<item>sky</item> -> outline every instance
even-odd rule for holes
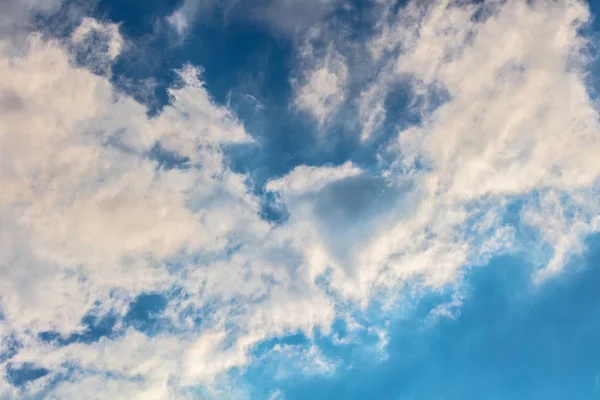
[[[600,21],[600,1],[569,0],[7,0],[0,7],[0,400],[24,399],[265,400],[322,399],[441,400],[600,399],[600,169]]]

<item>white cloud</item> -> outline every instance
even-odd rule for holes
[[[367,82],[358,103],[363,139],[368,139],[386,117],[385,98],[395,83],[408,80],[416,94],[426,93],[433,88],[447,91],[448,101],[433,109],[427,101],[421,108],[422,123],[398,132],[398,139],[381,152],[386,159],[395,158],[392,167],[383,173],[388,183],[385,189],[371,190],[378,177],[366,178],[361,189],[336,198],[326,213],[318,213],[318,205],[336,189],[334,183],[309,196],[287,201],[293,223],[310,238],[309,259],[333,269],[331,285],[342,293],[365,300],[375,288],[389,288],[416,279],[427,285],[439,287],[456,280],[463,265],[483,263],[496,253],[519,250],[513,228],[502,221],[506,205],[516,196],[538,198],[533,213],[528,208],[523,210],[522,222],[540,230],[539,238],[556,253],[553,257],[542,258],[547,267],[542,277],[560,271],[568,261],[568,255],[580,251],[582,238],[597,229],[597,183],[600,172],[597,155],[600,142],[598,113],[588,95],[585,85],[585,42],[578,30],[590,17],[585,4],[575,1],[542,2],[487,2],[481,5],[439,1],[425,4],[411,2],[395,14],[387,7],[378,27],[380,33],[366,43],[372,55],[370,62],[378,72],[374,81]],[[360,207],[369,210],[367,219],[355,209],[342,219],[334,219],[357,192],[370,191],[369,198]],[[537,195],[548,191],[557,193],[568,202],[569,212],[557,211],[547,203],[549,197]],[[396,204],[382,201],[384,190],[395,190]],[[356,180],[349,178],[342,184],[351,187]]]
[[[321,126],[331,117],[332,117],[345,100],[346,96],[346,88],[348,76],[348,70],[343,57],[330,46],[322,59],[311,61],[314,65],[307,70],[303,71],[304,76],[301,79],[300,84],[295,84],[295,107],[311,114]],[[303,51],[304,57],[310,59],[315,58],[313,51],[312,46],[307,46],[308,48]]]
[[[215,4],[214,0],[184,0],[183,4],[167,17],[167,22],[176,30],[178,34],[183,35],[187,33],[190,27],[200,15],[204,11],[214,6]]]
[[[546,266],[536,274],[535,281],[540,282],[559,273],[565,266],[572,256],[581,254],[584,249],[583,241],[590,233],[597,232],[600,228],[600,224],[598,196],[598,186],[584,191],[579,190],[568,194],[555,190],[544,190],[536,198],[532,199],[526,204],[521,213],[521,223],[527,228],[532,228],[538,232],[536,236],[547,246],[551,248],[551,256],[542,258],[542,262],[547,262]],[[537,248],[538,252],[544,255],[545,250]]]
[[[246,185],[246,176],[231,171],[221,146],[253,141],[231,112],[212,101],[193,66],[179,70],[180,83],[170,90],[171,102],[156,117],[148,117],[144,106],[116,91],[106,76],[92,74],[93,65],[76,67],[72,51],[95,31],[107,40],[102,62],[115,60],[124,44],[116,26],[85,19],[67,44],[30,34],[26,46],[15,51],[9,39],[0,40],[0,176],[0,302],[4,316],[0,324],[2,341],[13,335],[23,346],[10,362],[32,362],[52,372],[18,392],[2,377],[0,391],[18,396],[42,394],[43,384],[70,365],[77,371],[47,393],[47,398],[183,398],[191,387],[214,384],[220,376],[251,361],[253,347],[262,340],[301,331],[310,338],[316,328],[327,335],[334,320],[352,300],[365,307],[377,294],[392,298],[404,287],[438,288],[457,281],[466,265],[481,264],[497,253],[519,249],[514,230],[503,221],[506,206],[516,197],[525,202],[520,224],[537,232],[540,242],[552,251],[539,257],[546,265],[538,280],[557,274],[582,247],[581,239],[599,228],[598,187],[600,138],[597,112],[585,91],[580,27],[590,16],[585,6],[577,1],[562,0],[551,2],[487,2],[488,19],[473,19],[478,7],[452,2],[410,3],[395,15],[390,7],[378,27],[380,33],[367,43],[378,72],[358,100],[365,138],[386,117],[382,102],[394,81],[408,79],[419,92],[436,85],[447,90],[450,99],[434,111],[423,110],[423,123],[398,132],[398,140],[380,151],[393,164],[382,171],[366,171],[349,162],[337,166],[299,167],[265,185],[289,211],[289,220],[277,226],[259,218],[259,200]],[[178,288],[164,313],[171,329],[151,337],[119,324],[120,334],[91,343],[76,342],[63,346],[42,342],[36,334],[49,330],[67,335],[84,330],[81,319],[88,312],[125,314],[131,300],[143,292],[164,292]],[[275,348],[298,361],[299,372],[333,373],[336,367],[312,343],[309,348]],[[343,85],[325,80],[325,86],[313,85],[307,104],[325,122]],[[179,168],[166,168],[151,152],[157,146],[187,161]],[[336,71],[336,52],[314,70]],[[382,347],[388,342],[385,330],[372,328]],[[433,311],[439,315],[453,311],[454,303]]]
[[[11,35],[16,33],[20,30],[28,28],[32,21],[32,17],[39,15],[50,14],[58,9],[62,3],[62,0],[9,0],[0,2],[0,36],[7,35]]]
[[[121,52],[124,42],[119,31],[119,24],[109,23],[103,24],[94,19],[89,17],[85,17],[80,24],[71,35],[71,39],[74,43],[78,44],[82,42],[94,32],[106,37],[108,48],[107,55],[109,59],[114,60]]]
[[[52,329],[65,335],[82,329],[80,320],[99,300],[101,313],[112,309],[119,313],[135,295],[145,291],[164,291],[182,279],[166,270],[166,260],[180,257],[181,253],[222,253],[229,241],[262,234],[268,230],[268,224],[257,217],[257,202],[247,191],[243,176],[231,172],[226,166],[220,145],[251,140],[228,111],[213,104],[201,84],[194,69],[188,68],[181,72],[182,86],[171,91],[174,101],[159,116],[149,119],[144,108],[130,98],[116,93],[107,79],[72,65],[69,55],[59,43],[31,35],[26,53],[15,56],[6,53],[8,43],[3,43],[0,62],[2,103],[0,141],[3,150],[0,173],[3,189],[0,199],[2,287],[3,326],[6,334],[15,334],[24,347],[15,360],[41,362],[55,373],[63,362],[73,362],[81,367],[133,375],[140,374],[154,381],[143,385],[116,378],[134,391],[146,386],[163,385],[179,373],[174,360],[180,359],[185,342],[171,341],[170,359],[157,364],[160,348],[167,349],[159,338],[150,340],[139,334],[128,333],[122,338],[130,344],[121,346],[118,341],[99,341],[102,353],[94,353],[93,346],[78,344],[44,350],[35,339],[38,332]],[[157,141],[165,149],[189,158],[189,168],[166,170],[147,155]],[[61,384],[59,397],[65,398],[80,391],[69,386],[93,385],[97,376]],[[132,356],[145,341],[142,361]],[[161,386],[165,390],[162,398],[170,398],[171,387]],[[82,358],[86,351],[92,351],[89,361]],[[140,362],[135,366],[123,366],[123,362]],[[88,26],[100,26],[88,21]]]
[[[359,175],[362,171],[350,162],[347,162],[337,167],[333,167],[329,166],[321,167],[298,166],[288,174],[281,178],[269,181],[266,186],[267,190],[280,193],[286,196],[300,196],[312,192],[317,192],[324,188],[327,184],[347,178]]]
[[[582,51],[585,41],[578,34],[578,29],[590,16],[584,3],[573,1],[548,2],[536,1],[529,5],[523,2],[511,1],[504,3],[489,3],[486,7],[491,16],[483,21],[474,21],[474,14],[481,9],[475,6],[461,7],[442,1],[429,7],[409,8],[406,13],[422,13],[421,24],[395,61],[395,73],[415,77],[419,85],[440,84],[449,92],[450,100],[428,117],[417,132],[409,132],[420,144],[403,149],[405,132],[400,132],[399,151],[410,160],[421,156],[434,166],[439,189],[448,201],[460,204],[487,198],[494,202],[504,196],[521,195],[548,188],[564,193],[570,193],[594,185],[600,173],[600,164],[595,156],[600,146],[598,114],[587,93],[584,81],[585,58]],[[561,230],[565,247],[570,229],[586,220],[574,216]],[[595,203],[595,196],[590,196],[583,203]],[[543,232],[551,227],[542,224],[537,226]],[[563,252],[561,245],[556,248],[558,254]],[[551,264],[549,268],[556,270],[561,269]],[[566,258],[557,263],[564,265]],[[413,29],[405,25],[401,29]]]
[[[253,345],[271,336],[301,330],[310,335],[315,326],[326,327],[334,320],[333,304],[301,268],[303,254],[288,244],[290,232],[276,229],[258,217],[259,203],[244,183],[246,177],[230,171],[220,146],[253,141],[228,110],[212,102],[192,66],[180,70],[180,85],[170,90],[172,101],[156,117],[148,118],[145,108],[127,96],[116,92],[107,78],[74,65],[69,46],[31,34],[24,50],[16,55],[5,41],[0,48],[1,97],[0,174],[3,190],[0,199],[0,245],[2,325],[3,339],[13,334],[23,346],[10,363],[32,363],[52,371],[48,379],[64,371],[65,362],[80,370],[50,392],[49,398],[82,398],[100,393],[107,398],[148,398],[149,392],[157,398],[178,398],[187,386],[208,385],[232,367],[246,365]],[[42,343],[37,336],[42,331],[56,331],[65,338],[86,328],[80,323],[87,312],[125,314],[130,301],[141,292],[165,292],[176,285],[187,295],[171,299],[165,314],[182,334],[149,337],[130,329],[113,338],[90,344],[75,342],[64,346]],[[185,168],[166,169],[150,155],[157,143],[166,151],[188,158]],[[204,319],[205,330],[196,336],[197,327],[184,316],[191,309],[198,313],[210,303],[218,307]],[[88,20],[72,35],[77,44],[92,30],[113,32],[111,28]],[[33,395],[41,391],[40,380],[22,389]],[[179,269],[169,270],[168,263],[178,263]],[[1,387],[11,387],[5,379]]]
[[[219,331],[202,333],[198,339],[189,347],[186,353],[186,358],[184,366],[184,382],[210,382],[217,376],[233,367],[245,365],[248,359],[247,354],[248,349],[241,344],[228,347],[226,343],[227,333],[223,330]]]

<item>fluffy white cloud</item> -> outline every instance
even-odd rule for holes
[[[92,30],[108,39],[108,51],[93,53],[109,64],[124,43],[113,26],[86,19],[65,44],[32,34],[18,52],[5,40],[0,48],[1,97],[0,146],[1,150],[0,179],[4,188],[0,197],[0,261],[3,340],[13,336],[21,344],[20,352],[1,366],[34,364],[51,371],[49,376],[16,390],[4,379],[1,386],[15,396],[45,393],[44,383],[70,366],[78,370],[47,394],[52,398],[83,398],[97,396],[101,385],[106,398],[176,398],[185,394],[184,387],[211,384],[217,376],[248,362],[252,346],[265,338],[303,329],[309,336],[315,326],[327,327],[335,318],[332,303],[301,266],[303,254],[289,244],[291,232],[278,230],[259,218],[259,202],[247,189],[244,176],[230,171],[221,148],[223,144],[253,142],[229,111],[212,102],[192,66],[180,70],[180,85],[170,90],[172,101],[157,116],[149,118],[144,107],[125,95],[116,92],[107,78],[75,65],[74,56],[67,50],[84,42]],[[178,334],[164,334],[151,338],[129,328],[113,338],[90,343],[75,340],[65,345],[42,342],[37,334],[50,330],[65,339],[86,332],[81,320],[90,312],[101,316],[109,313],[125,315],[130,301],[143,292],[165,292],[177,286],[183,294],[172,299],[164,313]],[[177,168],[168,168],[154,153],[157,148],[186,162]],[[202,334],[187,314],[200,312],[209,304],[217,307],[204,318]]]
[[[288,174],[281,178],[269,181],[266,186],[267,190],[280,193],[285,196],[296,196],[312,192],[317,192],[323,189],[324,187],[333,182],[359,175],[362,171],[350,162],[347,162],[342,165],[337,167],[332,167],[328,166],[322,167],[298,166]]]
[[[48,398],[186,398],[198,385],[211,386],[230,370],[251,363],[253,346],[266,339],[300,331],[310,338],[316,328],[326,335],[336,317],[345,317],[349,301],[365,307],[374,296],[386,294],[390,300],[404,287],[438,288],[456,281],[466,265],[482,264],[496,253],[518,249],[513,228],[503,218],[510,201],[522,200],[521,225],[535,232],[540,262],[547,266],[537,277],[540,281],[562,270],[571,255],[582,249],[582,237],[599,229],[598,190],[600,135],[597,112],[586,91],[580,26],[590,18],[585,5],[574,0],[520,2],[412,2],[399,10],[388,7],[366,47],[376,72],[357,100],[363,138],[369,138],[385,117],[384,101],[392,84],[407,79],[419,95],[434,86],[448,92],[448,100],[433,111],[424,106],[422,123],[403,130],[379,155],[392,163],[373,172],[348,162],[337,166],[301,166],[265,185],[289,212],[289,219],[277,225],[259,218],[259,200],[246,185],[246,176],[231,171],[222,146],[253,141],[231,111],[212,102],[194,67],[180,69],[178,85],[170,89],[171,102],[156,116],[148,117],[145,107],[115,90],[100,65],[110,66],[125,44],[116,25],[85,19],[68,40],[60,42],[29,33],[26,46],[16,46],[8,39],[0,39],[0,269],[1,341],[17,340],[22,348],[0,366],[32,364],[48,369],[50,375],[15,389],[6,377],[0,379],[0,391],[10,398],[43,395]],[[350,73],[341,51],[329,48],[322,63],[316,63],[297,92],[300,106],[311,110],[322,124],[342,104],[344,83]],[[162,315],[170,328],[147,336],[121,321],[133,298],[147,292],[173,293]],[[40,340],[39,333],[52,330],[64,340],[87,329],[81,319],[90,314],[116,314],[115,336],[60,344]],[[336,368],[312,345],[307,349],[279,346],[273,351],[299,360],[298,371],[332,373]],[[432,314],[444,315],[460,307],[460,295]],[[83,49],[94,56],[81,66],[73,53]],[[384,349],[387,338],[385,329],[370,328]],[[53,387],[46,384],[61,372],[69,377]],[[171,167],[160,158],[169,156],[181,162]]]
[[[133,341],[121,348],[118,342],[100,343],[103,349],[87,362],[79,357],[88,350],[74,351],[73,345],[36,355],[38,332],[50,330],[66,335],[81,330],[81,318],[95,307],[97,312],[120,311],[140,292],[167,290],[182,278],[167,271],[166,262],[185,253],[222,253],[230,241],[265,232],[269,227],[257,217],[257,203],[247,192],[243,177],[227,170],[220,145],[251,140],[228,111],[212,104],[192,67],[181,71],[181,87],[170,90],[174,101],[159,116],[149,119],[143,106],[115,91],[107,79],[75,66],[69,54],[60,43],[31,35],[25,50],[15,55],[7,42],[2,43],[0,64],[2,105],[0,134],[2,194],[0,198],[2,295],[3,327],[7,335],[14,334],[25,346],[13,362],[41,362],[54,372],[63,362],[73,362],[82,367],[133,375],[150,373],[121,367],[119,363],[135,361],[132,353],[144,338],[127,333],[123,340]],[[189,158],[186,168],[165,169],[150,154],[156,145],[166,150]],[[111,43],[123,43],[114,33],[114,27],[87,20],[75,32],[72,39],[77,45],[91,29],[112,33]],[[148,361],[140,360],[137,368],[158,359],[151,346],[166,347],[157,339],[140,350]],[[165,384],[175,370],[162,361],[156,376]],[[77,391],[65,387],[61,385],[61,398]],[[170,352],[174,361],[183,344],[175,342],[178,348]],[[114,45],[105,56],[114,59]],[[83,379],[94,383],[97,377]]]
[[[568,197],[577,192],[582,200],[581,189],[590,187],[589,195],[578,203],[567,200],[571,206],[581,211],[571,215],[560,230],[561,240],[550,240],[556,247],[556,258],[549,263],[550,270],[559,270],[568,259],[560,255],[566,251],[567,243],[576,243],[566,238],[574,227],[582,223],[588,224],[588,232],[594,230],[588,223],[598,205],[592,188],[600,175],[600,164],[596,156],[600,145],[598,111],[590,99],[585,86],[585,41],[577,31],[590,17],[585,3],[573,1],[547,2],[535,1],[530,4],[516,1],[503,3],[488,2],[482,6],[457,6],[449,2],[439,2],[426,7],[414,5],[402,11],[401,21],[421,20],[419,28],[404,24],[397,25],[403,39],[401,55],[393,61],[395,75],[415,78],[417,86],[440,85],[448,92],[450,100],[426,118],[421,127],[399,133],[398,149],[402,162],[410,163],[419,157],[432,165],[439,190],[445,201],[460,204],[483,200],[489,204],[497,204],[501,198],[550,190]],[[553,229],[550,212],[548,222],[535,224],[543,237],[547,237],[546,230]],[[540,196],[539,212],[548,209],[547,196]],[[584,203],[588,217],[582,215]],[[524,217],[524,223],[534,221]]]
[[[149,290],[172,280],[159,265],[150,276],[142,271],[183,249],[210,251],[223,248],[232,222],[223,207],[247,207],[236,217],[252,216],[254,204],[247,201],[243,179],[224,169],[218,145],[248,139],[241,127],[231,120],[227,112],[211,105],[201,84],[189,76],[192,70],[182,72],[185,86],[171,92],[177,100],[156,119],[148,120],[143,107],[128,98],[115,93],[108,81],[85,70],[73,67],[68,56],[58,44],[32,36],[26,53],[18,57],[4,57],[1,66],[3,76],[11,77],[2,82],[1,92],[5,100],[0,141],[4,150],[1,173],[4,188],[0,204],[13,233],[6,246],[10,251],[12,240],[31,250],[7,255],[5,266],[8,270],[19,270],[17,257],[31,257],[30,263],[50,264],[55,274],[66,274],[76,281],[79,273],[108,290],[115,285],[135,286],[139,290]],[[191,169],[162,169],[146,155],[156,143],[168,150],[190,155]],[[88,293],[87,283],[79,282],[79,291],[66,290],[71,296],[78,292],[88,300],[75,303],[83,309],[71,315],[75,322],[97,293]],[[30,319],[54,318],[52,313],[45,313],[43,301],[26,314]],[[22,291],[6,298],[6,302],[24,295]],[[220,192],[221,202],[215,203],[210,197]],[[5,312],[12,314],[10,304],[4,304]],[[217,212],[203,215],[209,207]],[[190,130],[183,136],[176,133],[186,129]],[[24,310],[14,309],[15,316]]]
[[[309,195],[297,196],[288,201],[293,222],[314,241],[312,259],[333,269],[331,283],[339,292],[365,300],[375,288],[392,288],[415,279],[437,288],[458,278],[462,266],[481,263],[499,252],[519,250],[513,227],[502,220],[508,203],[517,199],[534,199],[522,210],[521,225],[536,231],[535,238],[552,250],[543,252],[534,260],[547,267],[539,276],[549,276],[563,268],[572,253],[580,251],[582,238],[597,229],[597,185],[600,169],[597,155],[600,142],[598,113],[585,87],[586,41],[580,34],[580,27],[590,19],[586,4],[577,1],[491,2],[479,3],[439,1],[426,3],[411,2],[398,10],[390,3],[381,2],[382,18],[376,26],[377,33],[364,44],[372,58],[365,63],[377,72],[375,80],[366,81],[357,105],[362,139],[369,139],[386,118],[385,99],[398,82],[410,82],[414,95],[425,99],[415,107],[423,122],[398,131],[398,137],[381,152],[393,165],[383,173],[385,184],[377,184],[378,176],[350,178]],[[332,195],[334,199],[324,213],[319,211],[319,205]],[[434,93],[444,92],[445,100],[427,99]],[[351,66],[353,71],[366,70],[365,65]],[[359,203],[359,193],[366,193],[368,198]],[[352,203],[357,207],[348,212],[341,212]],[[344,42],[338,48],[349,48]]]

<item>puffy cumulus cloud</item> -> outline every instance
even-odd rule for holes
[[[322,271],[309,273],[301,246],[303,239],[287,228],[277,228],[259,217],[259,201],[245,184],[246,177],[230,170],[222,146],[253,141],[229,110],[212,102],[195,68],[188,66],[179,71],[179,82],[169,91],[172,101],[156,116],[148,117],[145,107],[115,89],[97,65],[110,65],[124,44],[116,25],[85,19],[69,38],[61,42],[33,34],[16,50],[7,39],[0,44],[1,101],[0,144],[2,151],[0,174],[3,189],[0,199],[0,252],[2,341],[14,340],[15,348],[2,350],[1,366],[23,372],[34,367],[39,379],[18,384],[7,375],[0,382],[2,392],[13,398],[40,396],[50,398],[131,398],[185,398],[193,387],[211,385],[230,369],[248,364],[252,347],[263,339],[301,330],[310,336],[316,326],[326,330],[335,317],[335,305],[314,280]],[[171,293],[160,315],[170,327],[153,334],[127,322],[135,299],[151,293]],[[81,45],[95,56],[81,65],[77,52]],[[356,168],[346,165],[350,173],[356,173]]]
[[[483,203],[488,207],[493,207],[514,196],[536,194],[539,212],[549,211],[547,223],[527,217],[529,213],[525,208],[522,223],[534,223],[542,239],[553,237],[550,241],[555,249],[555,258],[549,261],[548,270],[559,271],[568,259],[562,256],[569,252],[573,228],[579,232],[586,231],[575,227],[584,222],[592,232],[591,217],[597,213],[596,186],[600,170],[600,164],[594,155],[600,147],[598,111],[590,99],[585,86],[585,39],[579,35],[579,28],[589,20],[589,11],[584,3],[575,1],[537,2],[487,2],[481,5],[440,2],[425,6],[412,4],[399,13],[394,37],[403,38],[398,45],[402,48],[399,56],[392,59],[392,75],[399,77],[410,76],[416,86],[442,85],[451,99],[426,117],[420,127],[400,132],[396,149],[401,156],[399,163],[405,167],[419,159],[433,167],[439,199],[455,204]],[[575,208],[556,233],[558,225],[550,223],[555,213],[550,196],[536,193],[554,192],[565,200],[565,206]],[[420,21],[419,28],[406,21]],[[577,194],[577,201],[570,198]]]
[[[480,197],[489,193],[510,194],[526,192],[536,187],[550,185],[566,190],[591,184],[598,175],[598,159],[592,156],[599,143],[597,114],[590,101],[582,78],[581,39],[576,35],[579,24],[587,19],[588,11],[583,5],[572,2],[535,2],[530,6],[521,2],[510,2],[502,7],[488,10],[493,14],[482,22],[474,21],[476,8],[468,9],[442,5],[428,12],[418,40],[408,46],[396,63],[395,72],[413,76],[425,85],[437,82],[445,87],[452,99],[435,112],[431,120],[432,127],[423,129],[423,148],[427,156],[445,176],[442,184],[447,185],[450,195],[466,199]],[[503,52],[493,51],[492,46],[504,44]],[[517,21],[519,29],[506,29],[511,22]]]
[[[116,26],[87,19],[63,42],[28,33],[26,46],[15,47],[9,39],[0,39],[0,184],[0,303],[1,367],[10,372],[0,378],[0,391],[8,398],[194,398],[202,387],[218,387],[229,371],[242,369],[254,359],[252,349],[263,340],[300,331],[306,336],[329,335],[335,318],[351,318],[352,312],[376,298],[392,302],[404,288],[440,288],[459,280],[464,267],[483,263],[497,253],[519,250],[519,232],[531,232],[540,266],[539,281],[558,273],[582,246],[582,238],[598,229],[598,187],[600,134],[597,113],[586,92],[584,45],[579,28],[590,18],[587,8],[579,1],[410,2],[400,9],[378,3],[385,11],[364,46],[372,76],[353,80],[351,73],[365,68],[348,68],[348,79],[366,84],[356,103],[362,136],[369,137],[386,117],[385,101],[393,83],[408,81],[417,95],[439,89],[448,93],[445,103],[421,108],[422,122],[400,131],[378,153],[381,164],[373,169],[348,162],[333,166],[298,166],[286,175],[268,180],[266,187],[288,211],[289,219],[276,225],[260,218],[260,200],[248,186],[248,177],[231,170],[223,147],[232,143],[254,145],[251,137],[233,114],[210,98],[194,66],[180,69],[178,82],[169,90],[170,102],[156,116],[148,117],[145,106],[116,91],[99,64],[110,66],[125,44]],[[306,347],[275,346],[269,355],[295,361],[293,372],[333,374],[338,361],[327,360],[312,342]],[[136,323],[136,304],[153,296],[159,300],[155,311]],[[458,293],[451,302],[432,311],[432,317],[458,314],[462,296]],[[376,338],[383,354],[388,337],[384,327],[363,327]],[[332,47],[324,58],[326,70],[345,56],[343,51]],[[18,384],[14,374],[21,369],[39,378]],[[80,46],[94,55],[89,63],[77,64]],[[518,224],[505,216],[517,204],[521,204]],[[145,329],[153,320],[161,329]]]
[[[382,173],[369,173],[340,180],[318,190],[292,191],[279,180],[271,183],[286,195],[292,223],[313,242],[306,249],[315,263],[328,266],[331,287],[348,296],[366,302],[374,292],[416,281],[436,288],[457,280],[464,265],[482,264],[495,253],[520,250],[518,232],[527,231],[541,244],[533,260],[543,268],[536,279],[553,275],[563,268],[571,255],[582,250],[581,239],[597,229],[599,167],[597,155],[600,138],[598,111],[586,90],[587,43],[580,30],[591,18],[585,2],[567,1],[410,2],[399,8],[392,2],[379,2],[380,20],[375,24],[373,37],[352,46],[342,43],[330,45],[342,52],[362,46],[371,59],[349,67],[349,71],[375,70],[374,78],[363,76],[348,78],[364,84],[356,104],[361,139],[368,140],[387,118],[386,99],[398,83],[406,82],[420,102],[412,103],[422,121],[397,132],[397,138],[385,145],[379,155],[388,162]],[[523,201],[519,224],[511,224],[505,216]],[[320,33],[323,41],[335,36],[327,31]],[[298,180],[299,168],[286,178]]]
[[[50,372],[45,378],[16,389],[4,378],[1,390],[19,397],[44,393],[53,398],[82,398],[86,392],[96,397],[102,385],[107,398],[148,398],[148,392],[157,398],[176,398],[181,385],[195,385],[211,381],[215,375],[247,362],[246,352],[253,344],[271,335],[328,324],[333,317],[330,305],[310,280],[295,277],[291,267],[302,258],[291,250],[286,253],[286,238],[271,240],[272,227],[258,217],[258,200],[249,193],[244,177],[229,170],[221,146],[252,141],[231,113],[212,102],[192,66],[180,70],[180,84],[170,90],[172,101],[157,117],[148,118],[144,106],[115,91],[108,79],[76,65],[68,49],[92,31],[110,33],[111,43],[121,43],[112,26],[85,19],[68,44],[29,35],[27,46],[15,53],[7,41],[0,45],[1,99],[0,147],[2,151],[0,174],[3,189],[0,201],[0,253],[2,325],[3,341],[13,337],[21,350],[2,358],[3,367],[34,365]],[[125,326],[121,319],[133,298],[141,294],[167,292],[175,286],[182,292],[164,313],[181,336],[165,335],[151,338]],[[116,333],[105,340],[87,335],[89,316],[116,315],[119,322],[108,328]],[[204,321],[214,334],[190,335],[199,328],[186,316],[200,310],[208,304],[219,305]],[[49,382],[60,375],[69,377],[49,389]],[[164,162],[168,157],[180,160],[173,165]],[[105,58],[114,59],[110,46]],[[298,295],[287,296],[288,286]]]
[[[15,278],[24,273],[22,289],[5,296],[3,307],[7,315],[19,316],[23,310],[16,299],[26,297],[25,303],[42,296],[17,323],[38,323],[47,328],[58,307],[48,313],[45,308],[69,303],[63,296],[76,296],[78,310],[63,310],[65,320],[58,328],[72,329],[96,295],[97,286],[88,287],[89,283],[101,283],[107,291],[115,285],[130,285],[138,290],[157,288],[172,281],[162,268],[155,268],[153,275],[142,272],[155,263],[184,249],[211,251],[225,246],[228,225],[233,221],[226,216],[225,205],[247,204],[251,214],[253,203],[246,203],[243,178],[235,176],[223,167],[219,144],[247,140],[242,128],[231,120],[226,111],[211,106],[199,81],[189,76],[192,70],[182,71],[184,86],[171,92],[176,101],[158,119],[148,120],[144,108],[129,98],[117,95],[107,80],[73,66],[64,50],[56,42],[46,42],[32,35],[26,54],[3,58],[1,66],[3,76],[10,77],[2,82],[4,101],[1,141],[4,151],[1,174],[4,187],[1,202],[6,228],[12,231],[3,243],[6,248],[3,266]],[[169,151],[189,152],[190,169],[164,169],[147,154],[157,143]],[[37,265],[49,276],[39,281],[31,281],[20,267],[21,257],[32,258],[27,261],[33,269]],[[212,209],[221,208],[222,218],[212,213],[210,217],[192,211],[212,202]],[[52,279],[74,283],[72,288],[52,287]],[[194,127],[185,138],[176,134],[177,130]],[[223,195],[217,205],[210,197],[221,191]],[[193,121],[179,120],[184,108]],[[18,252],[10,250],[20,245],[31,249]],[[55,290],[57,295],[47,297],[45,293]],[[200,185],[203,194],[194,196]]]

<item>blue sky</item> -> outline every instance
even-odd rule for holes
[[[584,262],[587,269],[579,275],[569,277],[568,281],[554,284],[540,293],[533,293],[522,270],[527,267],[512,258],[499,258],[490,262],[486,270],[474,270],[468,276],[469,298],[463,304],[459,316],[451,320],[442,320],[434,325],[423,324],[431,303],[425,302],[407,317],[395,320],[390,331],[390,341],[387,348],[389,359],[380,363],[359,364],[332,378],[313,378],[285,384],[287,398],[366,398],[373,396],[384,399],[459,399],[470,398],[503,399],[540,398],[551,399],[578,398],[592,399],[598,396],[598,347],[595,338],[599,322],[592,316],[597,297],[594,283],[597,278],[597,270],[593,261]],[[593,260],[593,249],[587,256]]]
[[[574,0],[395,1],[321,0],[154,0],[150,1],[26,0],[0,5],[0,322],[0,399],[9,399],[494,399],[600,399],[599,284],[600,278],[600,130],[598,87],[599,2]]]

